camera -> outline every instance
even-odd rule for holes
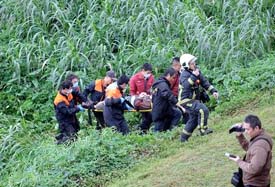
[[[233,132],[243,132],[246,130],[241,126],[234,126],[229,129],[229,134],[231,134]]]

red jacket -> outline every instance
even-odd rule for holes
[[[174,78],[171,82],[171,89],[174,95],[174,96],[178,97],[179,89],[179,83],[180,77],[180,73],[177,73],[175,79]]]
[[[154,81],[154,76],[151,74],[149,78],[145,79],[142,73],[143,72],[139,72],[137,73],[131,77],[129,84],[130,86],[130,95],[138,95],[142,92],[147,92],[145,93],[150,94],[150,90]]]

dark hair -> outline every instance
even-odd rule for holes
[[[66,80],[62,82],[60,86],[60,89],[68,89],[72,87],[73,85],[71,81],[70,80]]]
[[[255,115],[249,115],[245,117],[244,122],[250,124],[250,127],[254,129],[257,125],[259,128],[260,130],[261,128],[261,122],[259,118]]]
[[[124,83],[128,84],[129,80],[129,77],[125,75],[122,75],[122,77],[121,75],[117,81],[117,84],[120,85],[124,84]]]
[[[79,79],[78,76],[77,76],[74,74],[69,74],[66,78],[66,80],[72,81],[74,79]]]
[[[143,69],[146,71],[152,71],[152,65],[148,63],[144,63],[143,66],[142,70]]]
[[[180,63],[180,57],[173,57],[172,61],[173,65],[175,63]]]
[[[166,69],[166,70],[163,75],[164,76],[166,77],[168,75],[172,76],[176,74],[176,72],[173,68],[170,68]]]

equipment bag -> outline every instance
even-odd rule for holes
[[[238,172],[234,172],[231,180],[231,184],[232,184],[236,187],[244,187],[244,185],[242,179],[243,173],[242,175],[242,171],[239,167]]]
[[[146,95],[144,96],[136,96],[134,99],[134,103],[133,103],[136,110],[145,110],[152,109],[152,102],[151,97],[150,95]]]

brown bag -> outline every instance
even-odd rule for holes
[[[146,95],[144,96],[137,96],[134,100],[134,106],[136,110],[145,110],[152,109],[152,101],[150,95]]]

